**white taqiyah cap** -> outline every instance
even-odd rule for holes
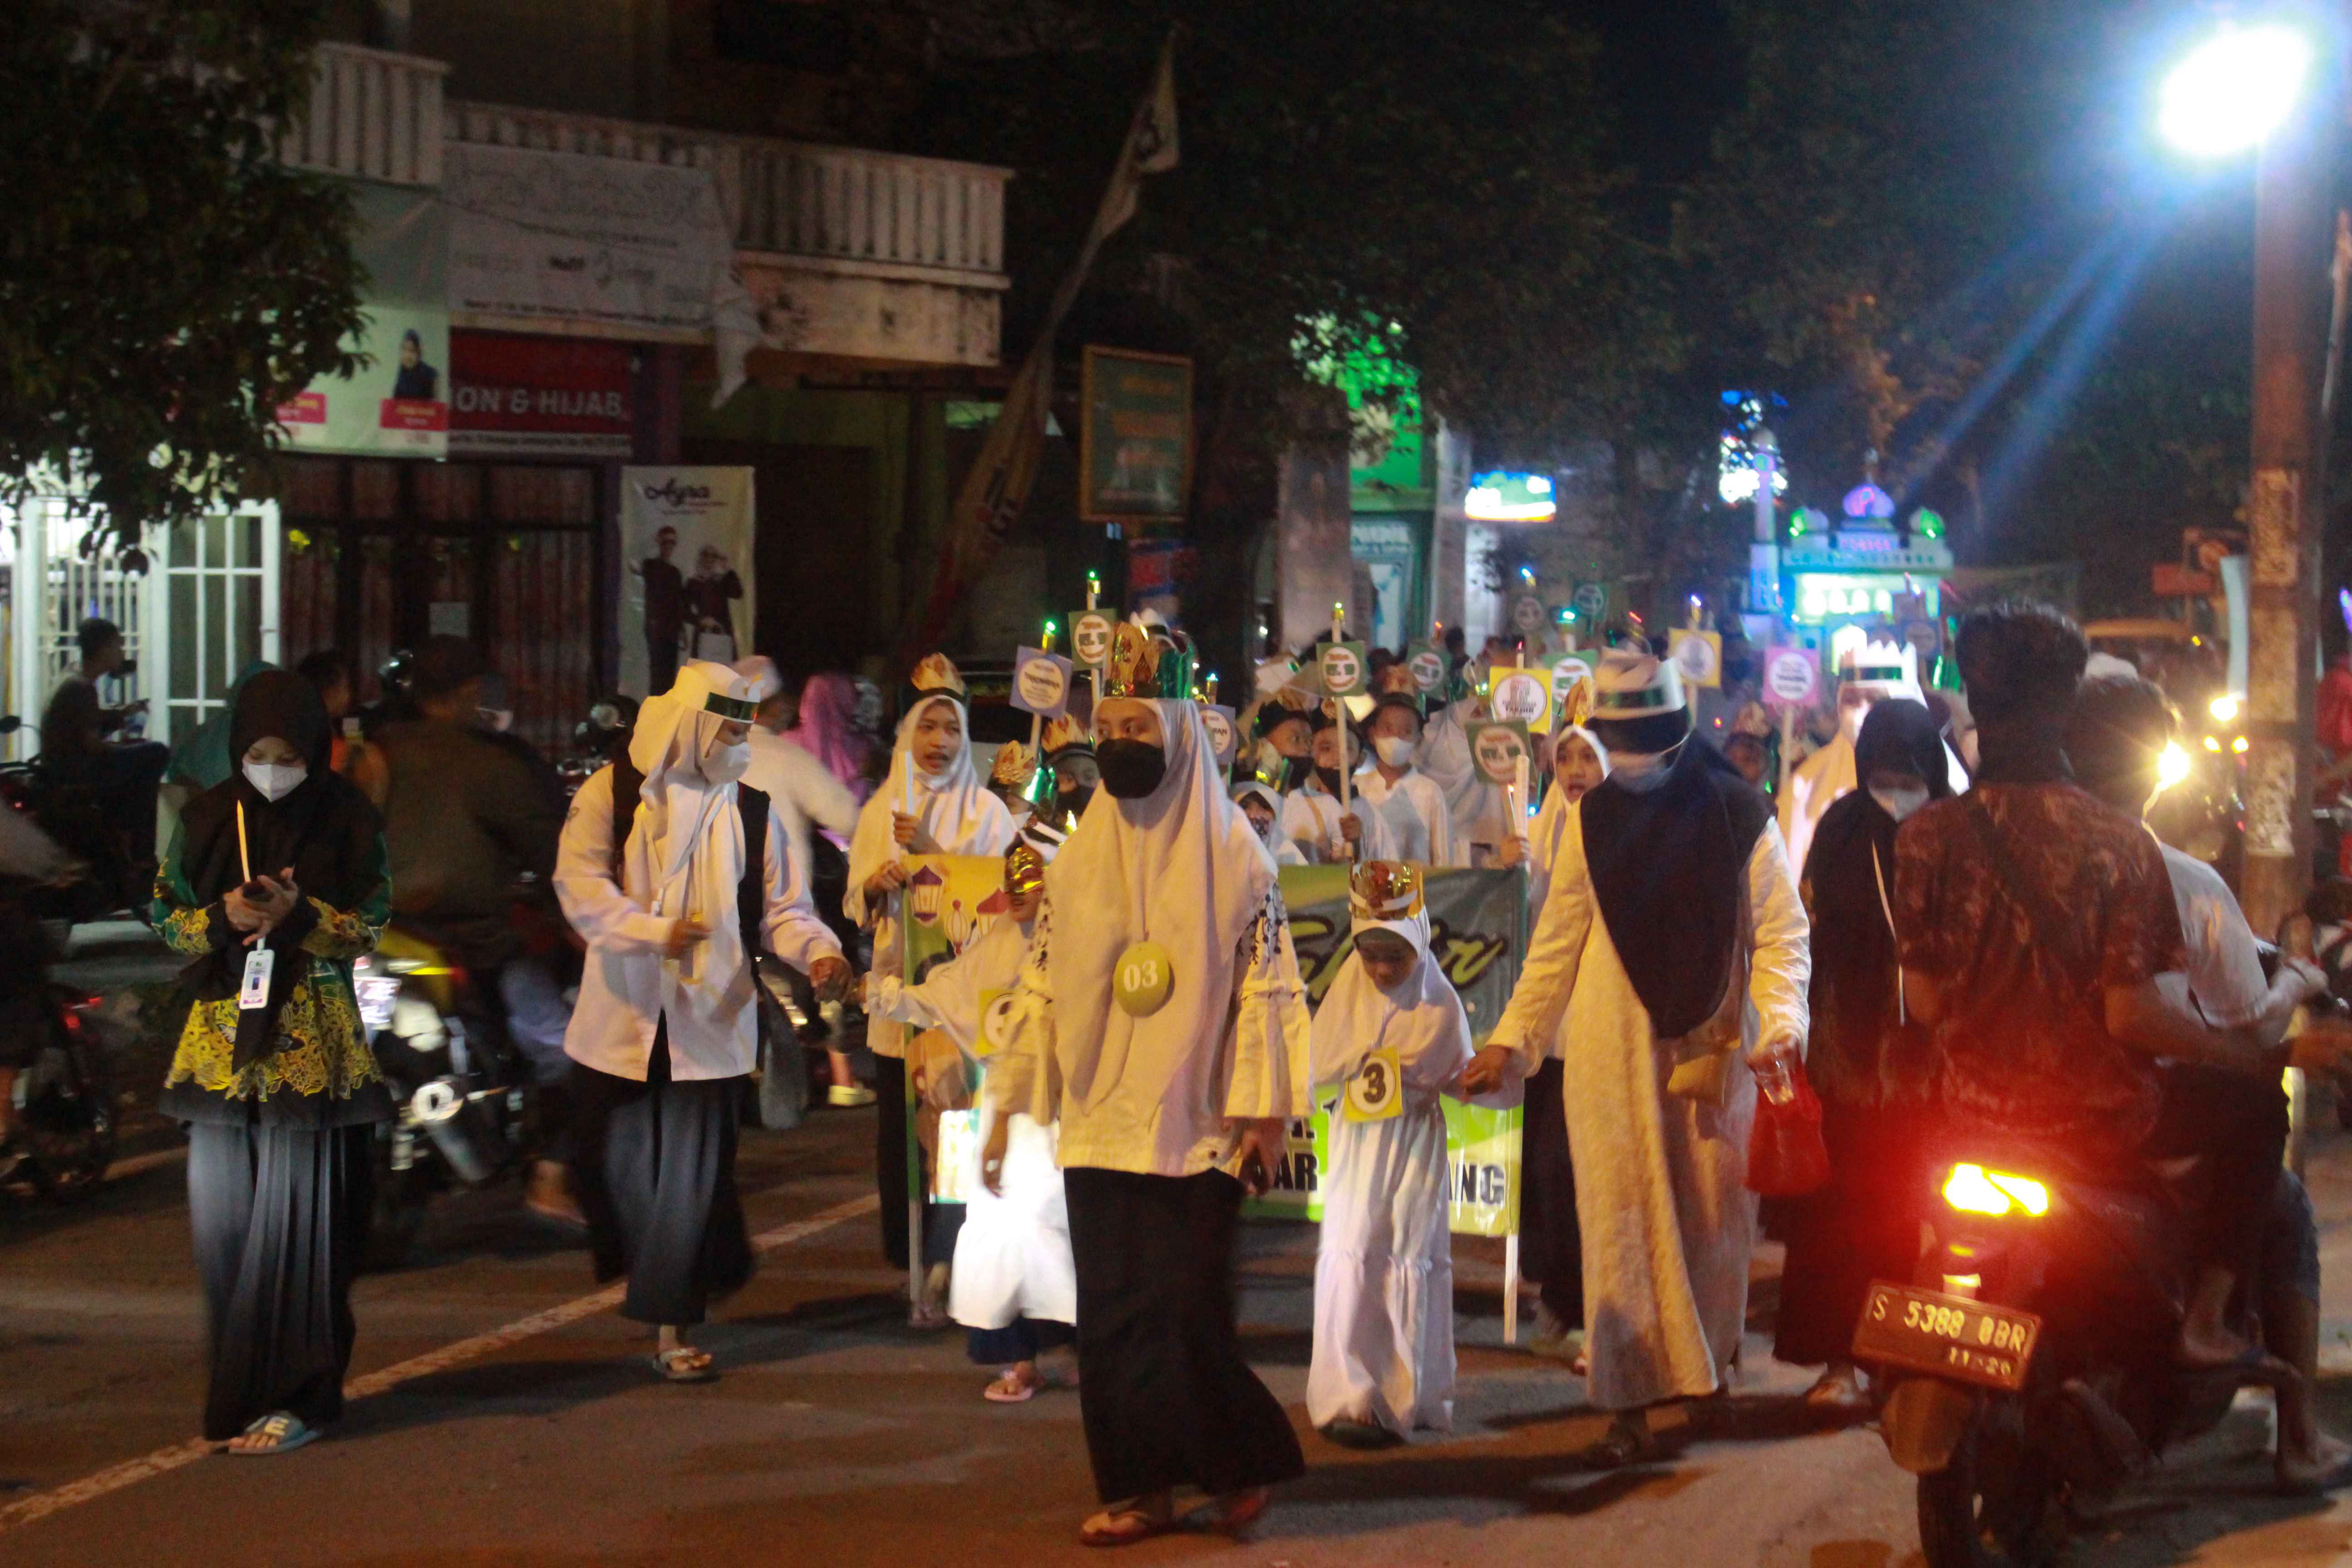
[[[1621,647],[1604,652],[1595,677],[1595,700],[1592,721],[1630,720],[1684,710],[1687,704],[1679,671],[1672,662]]]

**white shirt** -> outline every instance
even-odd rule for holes
[[[612,770],[608,767],[593,775],[575,795],[561,837],[553,884],[566,918],[588,944],[580,993],[565,1040],[566,1054],[583,1065],[611,1075],[643,1081],[646,1076],[666,986],[663,946],[672,921],[650,913],[643,889],[626,890],[612,879]],[[753,976],[748,966],[726,982],[726,1015],[715,1021],[679,1012],[669,1032],[670,1074],[679,1082],[748,1075],[756,1063],[757,1032]],[[795,863],[783,827],[772,808],[765,846],[763,942],[779,959],[805,972],[819,957],[841,957],[840,945],[814,913],[805,881]]]
[[[1344,815],[1356,815],[1362,828],[1362,859],[1404,859],[1386,816],[1363,800],[1351,801],[1352,813],[1343,812],[1338,797],[1323,792],[1319,780],[1286,795],[1278,831],[1297,847],[1307,864],[1347,863],[1340,826]]]
[[[1358,775],[1353,786],[1360,799],[1375,807],[1386,821],[1395,842],[1397,858],[1431,867],[1466,867],[1469,863],[1468,846],[1457,842],[1451,810],[1442,788],[1433,778],[1410,768],[1391,785],[1376,768]]]
[[[845,843],[856,828],[860,805],[854,795],[813,754],[779,734],[755,723],[750,730],[751,760],[741,784],[766,793],[791,837],[802,876],[809,875],[812,826],[822,827]]]
[[[2225,882],[2211,867],[2166,844],[2160,846],[2173,890],[2188,955],[2187,973],[2158,976],[2158,984],[2178,1003],[2181,984],[2208,1024],[2218,1028],[2239,1027],[2257,1020],[2267,1005],[2269,991],[2254,935]]]

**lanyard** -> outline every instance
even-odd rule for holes
[[[1898,1025],[1907,1025],[1907,1010],[1903,993],[1903,969],[1899,957],[1899,934],[1895,930],[1876,847],[1874,843],[1870,848],[1879,900],[1890,936],[1897,944],[1897,984]]]

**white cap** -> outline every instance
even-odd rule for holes
[[[1595,677],[1595,702],[1591,717],[1592,721],[1631,720],[1685,710],[1686,700],[1679,670],[1672,662],[1623,647],[1613,647],[1604,652]]]

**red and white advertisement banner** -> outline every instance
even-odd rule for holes
[[[454,456],[523,454],[622,458],[632,456],[634,417],[628,344],[596,340],[530,336],[454,329],[450,331],[449,451]]]

